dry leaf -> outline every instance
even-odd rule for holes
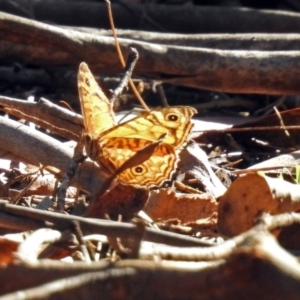
[[[287,154],[283,154],[269,159],[251,166],[251,167],[248,168],[249,170],[254,169],[258,169],[280,167],[284,168],[285,167],[295,167],[295,166],[300,164],[300,151],[295,151]]]
[[[185,172],[191,174],[199,181],[203,184],[206,192],[210,194],[216,198],[224,194],[226,189],[222,183],[213,171],[208,160],[206,153],[193,141],[189,141],[188,146],[180,152],[180,156],[181,162],[180,160],[179,167],[180,171]]]
[[[123,219],[130,219],[141,210],[142,210],[144,206],[148,199],[149,193],[146,188],[137,188],[130,186],[118,184],[108,192],[99,198],[95,197],[95,198],[91,203],[85,215],[86,217],[97,218],[103,218],[107,214],[113,219],[117,219],[119,215],[122,215]]]
[[[300,185],[290,183],[281,179],[267,177],[256,174],[249,174],[239,178],[232,183],[228,190],[219,200],[219,208],[218,212],[219,216],[218,227],[221,234],[228,236],[235,236],[251,228],[254,224],[254,220],[263,212],[267,212],[271,214],[277,214],[296,210],[300,209]]]
[[[183,223],[195,221],[199,219],[210,217],[213,213],[217,211],[217,203],[211,195],[205,194],[183,194],[175,193],[171,188],[167,188],[152,192],[150,198],[145,207],[144,210],[152,219],[157,220],[179,219]]]
[[[9,239],[1,237],[0,238],[0,265],[4,265],[11,264],[14,260],[14,254],[16,251],[19,245],[19,242],[13,241]]]

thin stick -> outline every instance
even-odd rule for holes
[[[91,249],[88,249],[88,248],[85,241],[84,241],[82,232],[80,226],[79,222],[74,220],[73,223],[74,227],[74,231],[77,239],[80,245],[81,251],[85,259],[85,262],[90,263],[91,263],[92,260],[91,259],[93,256],[91,251],[88,251]]]
[[[258,131],[263,131],[282,130],[298,130],[300,129],[300,125],[293,125],[289,126],[280,126],[271,126],[253,127],[235,128],[218,129],[204,130],[196,130],[192,132],[194,133],[198,132],[209,133],[216,132],[220,133],[233,132],[239,132]]]
[[[118,42],[114,24],[112,12],[111,8],[111,4],[109,0],[105,0],[106,4],[107,4],[108,12],[109,19],[113,35],[115,41],[115,45],[121,64],[124,69],[125,67],[125,63],[124,59],[120,46]],[[139,101],[144,108],[144,109],[148,111],[150,110],[140,95],[131,79],[129,79],[129,84],[132,90]]]
[[[276,115],[277,115],[280,122],[280,124],[282,127],[287,137],[290,137],[290,135],[287,129],[286,128],[286,127],[280,113],[275,105],[273,108],[275,111]]]
[[[77,274],[54,280],[32,287],[22,289],[22,295],[19,299],[22,297],[24,299],[40,299],[55,298],[59,298],[66,293],[70,292],[73,296],[72,291],[77,290],[83,291],[85,287],[90,285],[95,286],[95,282],[101,286],[101,283],[106,284],[106,282],[111,282],[116,279],[129,281],[128,277],[129,278],[134,276],[136,271],[135,272],[134,268],[127,267],[120,270],[108,270],[88,272],[81,274]],[[5,300],[12,299],[17,299],[16,292],[11,292],[1,297]]]
[[[138,59],[138,51],[134,48],[130,47],[130,52],[128,56],[126,65],[124,70],[124,74],[117,88],[116,89],[112,91],[112,96],[110,100],[113,104],[115,100],[121,93],[122,93],[123,89],[127,86],[130,79],[132,75],[132,73]]]
[[[82,154],[83,150],[83,142],[81,138],[74,149],[74,155],[63,178],[60,183],[59,188],[58,186],[56,197],[57,195],[57,207],[59,212],[63,212],[64,210],[65,202],[65,198],[67,190],[68,186],[69,187],[70,183],[74,177],[79,165],[83,162],[86,157]]]
[[[164,107],[168,107],[169,106],[164,90],[162,84],[158,84],[156,87],[156,89],[161,99],[162,104]]]
[[[23,207],[17,205],[7,204],[7,201],[0,200],[0,225],[2,225],[2,219],[5,218],[6,228],[12,228],[24,230],[33,230],[37,228],[47,227],[60,230],[73,230],[74,228],[73,220],[78,222],[82,231],[86,234],[100,233],[104,235],[117,237],[127,239],[131,237],[135,232],[135,225],[128,223],[123,223],[112,221],[97,219],[85,218],[76,216],[66,215],[59,213],[52,212]],[[145,233],[144,240],[153,242],[179,246],[201,246],[206,247],[213,246],[209,242],[203,241],[193,237],[185,236],[170,232],[158,231],[155,229],[149,228],[145,228]],[[26,217],[29,219],[27,223]]]
[[[253,168],[249,169],[239,170],[230,171],[230,174],[238,175],[242,174],[255,173],[261,171],[270,171],[279,170],[284,168],[288,169],[289,168],[295,168],[297,164],[297,162],[294,163],[296,164],[290,165],[283,165],[267,167]]]

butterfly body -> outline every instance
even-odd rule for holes
[[[192,116],[196,113],[196,110],[190,107],[183,106],[159,108],[144,112],[138,116],[128,121],[116,125],[111,103],[108,100],[98,85],[85,63],[81,63],[79,68],[78,83],[82,111],[84,120],[86,148],[89,156],[107,170],[113,172],[122,166],[125,162],[143,149],[151,144],[156,142],[163,137],[162,141],[158,144],[151,156],[137,166],[127,169],[118,175],[118,180],[123,183],[131,185],[148,186],[156,186],[161,184],[165,180],[170,178],[175,170],[178,160],[178,154],[184,145],[193,126],[191,120]]]

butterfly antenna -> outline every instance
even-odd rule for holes
[[[112,30],[113,38],[114,36],[116,50],[118,54],[122,67],[125,68],[126,64],[119,44],[118,41],[115,28],[114,23],[111,6],[111,4],[109,0],[105,0],[106,4],[107,4],[108,14],[109,19],[111,28]],[[149,111],[150,110],[140,95],[135,86],[132,80],[133,79],[129,79],[129,84],[133,92],[145,110]]]

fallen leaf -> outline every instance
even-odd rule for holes
[[[183,194],[175,193],[170,187],[165,189],[161,189],[157,191],[152,191],[149,199],[144,209],[145,212],[154,220],[161,220],[178,219],[183,223],[195,221],[203,218],[207,218],[211,216],[217,209],[218,204],[211,195],[207,194]]]
[[[14,253],[16,252],[19,245],[19,242],[13,241],[9,239],[2,237],[0,237],[0,265],[6,265],[11,264],[14,260]]]
[[[254,224],[255,219],[263,212],[267,212],[274,215],[286,212],[295,211],[300,209],[300,185],[290,183],[281,179],[271,178],[256,173],[254,174],[250,174],[240,177],[233,182],[226,193],[219,199],[218,220],[218,228],[220,233],[229,237],[237,235],[251,228]]]
[[[108,192],[99,198],[96,196],[94,200],[92,200],[85,215],[86,217],[97,218],[104,218],[106,214],[110,216],[113,220],[117,219],[119,215],[122,215],[123,219],[130,219],[141,210],[142,210],[144,206],[148,199],[149,193],[148,189],[142,188],[137,188],[130,186],[118,184]]]

